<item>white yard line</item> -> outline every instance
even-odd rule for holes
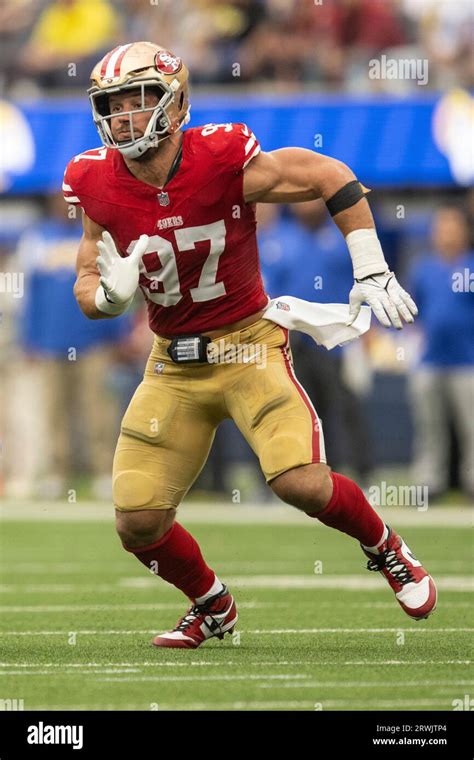
[[[392,680],[387,680],[383,679],[383,687],[393,686],[406,688],[409,687],[417,688],[421,687],[442,686],[470,686],[474,685],[474,680],[425,680],[421,681],[417,680],[410,681]],[[282,684],[285,688],[290,687],[296,687],[300,686],[305,688],[312,687],[335,688],[374,688],[382,686],[380,681],[313,681],[302,684]],[[259,686],[259,688],[269,688],[266,686]]]
[[[337,689],[364,688],[373,689],[381,686],[379,681],[328,681],[314,680],[314,676],[298,674],[285,676],[281,675],[266,675],[256,676],[252,674],[247,674],[236,676],[220,675],[211,680],[256,680],[271,681],[275,679],[288,681],[280,685],[285,688],[325,688]],[[40,669],[22,670],[0,670],[0,676],[48,676],[48,678],[60,678],[65,676],[90,675],[115,675],[129,673],[142,674],[140,668],[112,668],[108,667],[83,669],[72,669],[65,666],[63,670]],[[474,686],[474,680],[422,680],[403,681],[397,680],[383,680],[384,687],[395,686],[399,688],[440,687],[459,687],[463,686],[470,687]],[[157,676],[152,678],[147,676],[146,680],[161,681],[206,680],[208,676],[198,677],[167,677]],[[259,683],[258,688],[273,688],[275,684]],[[312,679],[300,684],[302,678]]]
[[[474,632],[474,628],[418,628],[412,627],[408,628],[398,627],[390,628],[317,628],[295,629],[257,629],[242,631],[240,633],[255,634],[329,634],[337,634],[341,633],[345,634],[390,633],[398,633],[402,632],[413,633],[444,633],[467,632]]]
[[[274,681],[286,681],[303,680],[311,677],[306,674],[261,674],[263,675],[247,674],[232,675],[226,674],[208,674],[204,675],[189,676],[187,675],[181,676],[150,676],[112,677],[98,678],[94,680],[102,682],[140,682],[144,681],[159,682],[195,682],[244,681],[263,681],[267,682]]]
[[[277,702],[268,702],[196,703],[190,703],[184,706],[177,703],[158,703],[158,710],[188,711],[191,710],[207,710],[236,709],[240,710],[245,709],[250,705],[258,705],[260,709],[270,709],[273,707],[305,708],[314,709],[314,702],[304,701],[283,701]],[[91,704],[33,705],[28,705],[28,710],[45,712],[54,711],[105,711],[130,710],[148,712],[152,711],[150,705],[155,703],[148,702],[144,703],[115,703]]]
[[[86,586],[80,583],[63,585],[45,584],[28,585],[20,584],[11,584],[0,586],[0,594],[34,593],[38,594],[63,593],[67,594],[81,592],[81,593],[116,592],[121,582],[115,584]],[[184,601],[175,603],[161,602],[154,602],[143,604],[124,604],[112,605],[106,604],[82,605],[81,609],[97,608],[97,610],[114,609],[118,611],[149,610],[183,610],[186,603]],[[365,609],[394,609],[394,601],[344,601],[344,608]],[[294,601],[264,602],[244,602],[238,601],[239,609],[287,608],[294,607]],[[472,602],[443,600],[442,605],[443,609],[450,608],[467,608],[472,609]],[[334,608],[334,601],[317,600],[317,610],[324,608]],[[298,601],[298,608],[310,606],[314,608],[315,600],[312,598]],[[25,607],[5,605],[0,608],[5,611],[24,611]],[[57,611],[58,605],[39,605],[49,611]],[[60,605],[64,610],[66,606],[78,611],[78,605]],[[160,585],[160,591],[164,590],[174,592],[173,588]],[[137,587],[136,591],[149,592],[148,584],[145,588]],[[383,583],[380,590],[384,590]],[[358,592],[366,589],[357,589]]]
[[[0,585],[0,594],[20,594],[36,594],[41,593],[54,594],[63,593],[68,594],[72,593],[77,594],[77,592],[95,594],[117,592],[119,586],[119,582],[112,584],[85,584],[81,583],[67,584],[4,584]]]
[[[202,711],[227,710],[231,711],[258,710],[285,710],[289,709],[314,711],[319,704],[324,710],[347,708],[357,710],[398,707],[415,708],[440,706],[441,709],[451,709],[451,701],[440,699],[436,700],[418,700],[361,702],[346,700],[326,700],[319,702],[312,700],[294,700],[211,702],[193,702],[182,704],[178,702],[156,702],[159,712],[174,711]],[[52,711],[114,711],[121,710],[149,712],[151,702],[146,703],[106,703],[92,704],[28,705],[28,710],[45,712]]]
[[[24,573],[27,574],[56,574],[79,574],[83,575],[85,573],[93,575],[104,570],[104,563],[99,561],[83,562],[57,562],[53,560],[43,560],[45,561],[27,562],[14,562],[14,569],[15,575]],[[107,562],[107,570],[110,572],[123,572],[125,565],[119,562],[111,563]],[[0,568],[5,572],[12,569],[12,563],[6,560],[0,560]]]
[[[309,588],[314,589],[341,589],[371,591],[379,591],[384,589],[385,582],[379,575],[366,573],[366,575],[264,575],[226,577],[225,582],[228,587],[256,588],[301,589]],[[436,576],[436,582],[439,590],[458,592],[465,591],[474,591],[474,578],[468,575]],[[145,576],[138,576],[119,580],[120,586],[126,588],[152,588],[156,579]]]
[[[57,635],[64,636],[69,636],[72,632],[76,635],[143,635],[156,634],[157,630],[148,630],[73,630],[75,631],[55,630],[27,631],[0,631],[0,636],[53,636]]]
[[[447,633],[473,632],[474,628],[456,627],[445,628],[395,627],[388,628],[315,628],[293,629],[258,629],[238,630],[242,634],[250,634],[254,635],[269,634],[334,634],[401,633],[422,633],[426,634]],[[141,635],[156,634],[157,630],[156,629],[135,629],[131,630],[121,629],[99,630],[95,629],[57,630],[0,631],[0,636],[43,636],[54,635],[69,636],[72,632],[76,635]]]
[[[4,671],[6,670],[0,670],[0,676],[39,676],[46,675],[49,677],[60,677],[64,675],[78,675],[101,674],[136,673],[140,673],[140,669],[130,668],[124,669],[111,669],[77,670],[66,670],[57,672],[53,672],[50,670],[24,670],[20,671],[16,670]]]
[[[0,605],[0,613],[54,613],[65,612],[88,611],[104,612],[111,611],[150,611],[171,610],[184,611],[185,601],[178,603],[158,603],[130,604],[101,604],[75,605],[75,604],[63,605]],[[286,603],[256,602],[239,602],[239,609],[271,609],[279,607],[287,607]]]
[[[225,577],[226,585],[232,588],[277,589],[283,590],[288,589],[338,589],[357,592],[385,591],[386,585],[383,579],[377,575],[309,575],[262,575]],[[74,593],[78,591],[90,593],[112,593],[123,589],[144,590],[155,590],[159,587],[160,591],[175,591],[155,577],[150,577],[146,575],[119,578],[115,583],[90,585],[80,583],[70,584],[0,584],[0,593]],[[474,592],[474,577],[467,575],[435,575],[438,590],[453,592]],[[174,609],[174,603],[169,603],[169,609]],[[156,609],[165,604],[157,602]],[[120,605],[117,605],[117,609],[126,609]],[[260,602],[261,607],[266,603]],[[154,608],[152,602],[150,608]],[[274,606],[272,602],[268,606]]]
[[[135,673],[137,668],[143,668],[154,667],[165,668],[216,667],[219,669],[223,666],[236,666],[241,667],[241,663],[229,661],[221,663],[210,661],[172,662],[146,662],[124,663],[89,663],[85,662],[81,663],[11,663],[0,663],[0,668],[4,668],[17,669],[20,674],[24,668],[29,673],[35,671],[27,669],[41,668],[49,670],[43,672],[53,675],[56,669],[64,669],[72,673],[76,672],[87,673],[89,668],[92,671],[98,668],[121,668],[132,669]],[[271,661],[258,664],[264,666],[279,666],[280,663]],[[282,665],[301,665],[306,664],[303,662],[295,663],[283,662]]]
[[[0,575],[14,571],[15,578],[21,575],[64,575],[73,574],[82,576],[92,576],[103,572],[104,566],[102,562],[56,562],[52,560],[48,560],[33,562],[15,562],[12,569],[12,561],[0,560]],[[297,573],[301,568],[301,562],[294,560],[282,561],[262,560],[244,560],[224,561],[218,563],[220,571],[253,575],[260,574],[264,571],[282,572],[293,575],[297,565]],[[469,560],[443,558],[437,563],[430,560],[430,570],[436,569],[442,573],[464,570]],[[107,573],[121,574],[126,572],[130,563],[126,562],[107,563]],[[365,559],[361,554],[361,561],[364,563]],[[311,572],[313,572],[313,567],[310,562]]]
[[[171,710],[194,711],[217,710],[252,710],[283,709],[288,708],[316,710],[321,708],[325,710],[347,708],[352,710],[404,708],[411,709],[421,707],[432,707],[439,706],[445,709],[452,709],[451,702],[447,699],[387,700],[362,701],[350,700],[316,700],[310,701],[245,701],[221,703],[210,703],[200,702],[185,704],[159,704],[159,709],[163,711]]]
[[[410,687],[417,689],[413,692],[413,696],[420,696],[420,688],[425,687],[428,691],[427,696],[447,696],[451,698],[455,697],[459,697],[459,690],[463,691],[462,697],[466,690],[471,689],[474,682],[466,682],[448,681],[443,684],[438,685],[434,682],[405,683],[396,681],[387,681],[384,679],[377,682],[369,683],[361,686],[354,682],[352,687],[342,683],[338,686],[337,684],[328,684],[318,681],[292,682],[286,682],[278,684],[278,689],[306,689],[319,690],[323,689],[334,690],[338,688],[350,690],[354,688],[364,688],[376,693],[377,689],[383,689],[386,696],[387,693],[386,688],[390,689],[391,693],[396,693],[400,696],[407,696],[402,693]],[[275,684],[263,682],[255,684],[255,688],[263,690],[276,689]],[[373,695],[370,692],[365,696],[369,697]]]
[[[112,667],[152,667],[169,668],[182,667],[186,668],[193,667],[214,667],[218,668],[234,666],[241,667],[242,661],[186,661],[182,662],[176,661],[160,661],[152,662],[148,661],[128,663],[121,662],[97,663],[14,663],[0,662],[0,667],[17,668],[89,668]],[[464,666],[472,664],[472,660],[418,660],[414,661],[390,660],[376,661],[372,660],[344,661],[346,662],[332,661],[308,662],[307,660],[301,661],[285,661],[272,660],[264,661],[245,662],[246,667],[257,667],[270,666],[279,668],[285,666],[293,667],[298,666],[321,667],[338,665],[345,666],[374,666],[397,665],[401,666],[426,665],[457,665]]]
[[[179,520],[186,524],[208,523],[213,525],[222,524],[292,524],[299,525],[308,524],[308,517],[294,508],[277,503],[269,505],[218,503],[210,505],[200,502],[186,502],[178,508]],[[112,504],[105,502],[81,501],[75,504],[69,504],[65,502],[4,501],[0,509],[0,521],[23,521],[100,522],[113,523],[114,511]],[[419,511],[414,506],[382,507],[378,511],[382,518],[396,529],[401,526],[421,525],[420,526],[466,527],[474,524],[473,510],[468,506],[457,506],[429,508],[425,511]],[[311,520],[313,529],[319,530],[323,527],[318,520]]]

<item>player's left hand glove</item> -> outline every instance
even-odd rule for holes
[[[349,325],[353,323],[359,313],[362,303],[367,303],[372,309],[380,323],[386,327],[394,326],[398,329],[402,329],[401,317],[408,323],[412,323],[418,312],[417,306],[411,297],[399,284],[393,272],[389,271],[382,274],[375,274],[356,281],[349,294],[350,314]]]
[[[100,254],[95,260],[101,276],[99,281],[104,290],[108,301],[118,305],[125,304],[131,300],[138,286],[139,276],[139,264],[148,244],[149,239],[147,235],[141,235],[129,257],[122,258],[117,250],[113,239],[109,232],[103,231],[102,240],[96,244]]]

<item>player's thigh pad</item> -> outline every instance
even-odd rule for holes
[[[270,349],[267,363],[264,367],[253,364],[237,366],[238,379],[229,391],[228,400],[234,420],[259,458],[261,467],[267,481],[295,467],[316,462],[326,462],[321,423],[307,394],[295,377],[289,350],[282,346]]]
[[[116,508],[123,511],[138,509],[166,509],[177,506],[198,475],[207,457],[215,431],[214,424],[184,399],[158,381],[146,380],[139,385],[124,416],[114,459],[113,476],[113,495]]]

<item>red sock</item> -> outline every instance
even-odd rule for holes
[[[333,481],[333,494],[328,504],[321,512],[308,515],[316,518],[326,525],[341,531],[355,538],[365,546],[375,546],[382,538],[385,528],[384,523],[366,499],[361,489],[355,482],[340,474],[332,472],[330,474]]]
[[[130,548],[124,545],[125,549],[136,555],[137,559],[156,574],[182,591],[193,601],[197,597],[205,595],[211,587],[215,578],[215,574],[206,564],[202,556],[199,546],[191,534],[184,529],[179,523],[175,522],[160,540],[147,546]]]

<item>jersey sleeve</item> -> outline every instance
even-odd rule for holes
[[[65,170],[62,187],[64,199],[67,203],[82,207],[80,195],[80,188],[81,184],[80,179],[80,171],[78,171],[77,163],[75,163],[75,159],[72,159],[68,164]]]
[[[238,172],[244,169],[248,164],[261,150],[260,144],[254,134],[245,123],[237,123],[232,125],[234,133],[233,146],[233,169]]]
[[[201,130],[201,137],[207,145],[221,169],[237,173],[241,172],[260,151],[261,147],[256,137],[247,125],[243,123],[228,123],[226,124],[207,124]]]
[[[73,157],[66,167],[62,188],[66,202],[80,206],[87,213],[86,203],[89,208],[92,202],[103,199],[104,185],[104,167],[107,162],[108,153],[106,147],[89,149]]]

